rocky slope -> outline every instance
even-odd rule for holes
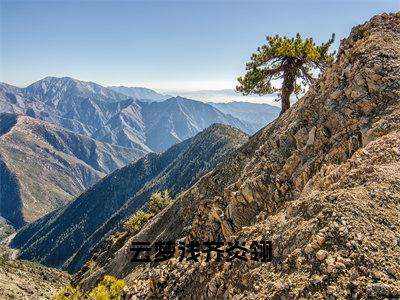
[[[106,234],[116,229],[125,218],[144,205],[148,200],[152,192],[168,189],[173,196],[186,189],[202,176],[213,168],[248,139],[247,135],[238,130],[225,125],[215,124],[194,137],[176,145],[160,155],[151,153],[138,161],[112,173],[101,181],[85,192],[69,205],[61,210],[46,216],[36,222],[25,227],[18,232],[10,245],[21,249],[20,258],[38,261],[48,266],[63,267],[72,272],[77,271],[91,256],[103,240]]]
[[[105,273],[126,279],[130,285],[132,299],[157,297],[187,299],[191,298],[276,299],[360,299],[396,299],[400,297],[400,187],[399,183],[400,147],[400,13],[378,15],[365,24],[353,28],[349,37],[341,42],[337,61],[296,105],[254,136],[228,160],[206,175],[187,191],[182,193],[171,206],[152,220],[108,261],[94,272],[88,271],[81,277],[80,283],[84,289],[92,287]],[[166,241],[184,238],[202,240],[224,240],[241,239],[247,241],[265,239],[272,241],[273,257],[270,263],[240,261],[204,263],[180,262],[175,258],[165,263],[141,265],[131,262],[131,254],[128,250],[132,241]]]
[[[0,257],[0,299],[8,300],[9,299],[27,300],[38,299],[52,299],[56,292],[68,283],[69,279],[69,275],[62,271],[45,267],[36,263],[11,259],[4,255]]]
[[[52,77],[46,77],[25,88],[18,88],[0,82],[0,113],[5,112],[21,114],[46,121],[79,134],[85,135],[99,141],[147,152],[154,151],[161,152],[173,145],[195,135],[202,130],[215,123],[221,123],[230,125],[248,133],[255,133],[254,125],[225,114],[208,104],[178,97],[155,103],[148,103],[147,99],[140,101],[94,83],[81,81],[67,77],[60,78]]]
[[[142,157],[145,152],[102,143],[89,138],[57,127],[51,124],[25,116],[2,113],[0,117],[0,214],[12,227],[19,228],[27,222],[32,222],[53,210],[66,204],[86,189],[90,187],[100,179],[110,172]]]

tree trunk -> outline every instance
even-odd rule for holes
[[[284,78],[282,87],[281,100],[281,115],[287,110],[290,108],[290,97],[294,90],[294,88],[296,77],[296,72],[295,68],[288,67],[284,72]]]

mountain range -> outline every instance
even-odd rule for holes
[[[213,106],[225,114],[233,115],[232,116],[253,125],[255,128],[260,129],[264,127],[278,117],[280,112],[280,108],[271,105],[265,104],[243,102],[239,102],[218,103],[214,103],[210,102],[209,104]]]
[[[280,108],[276,106],[263,103],[258,103],[246,102],[247,98],[234,90],[230,89],[226,89],[224,90],[206,90],[190,92],[176,92],[175,94],[207,103],[213,106],[225,114],[229,114],[236,118],[249,123],[255,126],[257,131],[275,119],[280,114]],[[150,102],[158,101],[159,102],[173,97],[171,96],[161,94],[153,90],[147,88],[137,87],[111,86],[110,89],[130,97]],[[258,101],[266,99],[258,97]],[[214,100],[218,100],[220,102],[211,102]],[[274,97],[277,98],[276,94]]]
[[[161,153],[150,152],[140,159],[112,172],[86,190],[72,202],[21,228],[12,240],[11,245],[20,249],[19,257],[66,269],[75,274],[69,286],[64,289],[64,297],[82,299],[92,290],[106,298],[108,287],[114,296],[125,299],[400,299],[400,293],[400,183],[400,13],[376,15],[369,21],[352,29],[348,38],[342,40],[336,60],[297,103],[276,119],[250,137],[239,130],[226,125],[215,124]],[[18,260],[9,261],[0,256],[0,276],[0,296],[26,299],[47,298],[70,278],[65,273]],[[175,200],[130,234],[116,233],[126,218],[146,204],[152,192],[169,189]],[[26,116],[5,113],[1,118],[0,137],[5,140],[27,122],[23,135],[42,141],[47,134],[36,136],[27,129],[57,126]],[[151,247],[150,263],[133,261],[132,242],[149,242]],[[15,191],[18,174],[7,167],[0,170],[1,191]],[[179,104],[188,100],[173,98],[160,102],[138,101],[148,106]],[[53,147],[75,155],[74,149],[52,143]],[[204,242],[221,241],[222,253]],[[61,145],[70,139],[60,138],[67,133],[59,132],[56,136]],[[173,242],[177,248],[159,247],[160,243]],[[17,157],[13,160],[22,166],[29,162]],[[45,146],[40,142],[32,148],[34,153]],[[81,161],[96,166],[94,161],[84,156]],[[154,259],[171,251],[172,255],[158,261]],[[64,129],[45,129],[50,132]],[[30,122],[41,123],[31,127]],[[112,280],[119,285],[110,286]]]
[[[34,260],[49,266],[62,267],[73,273],[77,271],[93,254],[97,250],[108,233],[114,232],[124,220],[147,202],[152,192],[168,189],[173,197],[185,190],[219,163],[225,159],[248,139],[247,135],[238,130],[225,125],[215,124],[191,138],[177,144],[161,154],[151,153],[134,163],[113,172],[83,193],[67,206],[44,217],[20,230],[12,241],[11,245],[21,250],[19,257],[23,259]]]
[[[0,215],[16,229],[66,204],[107,174],[121,167],[142,157],[147,152],[100,142],[89,137],[72,132],[43,121],[26,116],[0,112]]]
[[[47,77],[24,88],[20,88],[0,82],[0,174],[2,179],[0,183],[0,219],[2,231],[9,231],[9,225],[16,229],[45,215],[69,202],[110,172],[138,159],[150,152],[162,152],[174,145],[192,137],[212,124],[218,123],[230,125],[250,134],[255,132],[262,124],[253,123],[237,117],[234,110],[224,113],[213,105],[180,97],[168,97],[149,89],[117,87],[107,88],[92,82],[86,82],[67,77]]]
[[[239,92],[234,89],[216,89],[214,90],[176,91],[170,91],[170,95],[176,95],[209,103],[213,103],[215,102],[220,103],[241,102],[252,103],[256,104],[267,103],[271,104],[275,102],[276,99],[279,99],[279,97],[276,93],[272,94],[264,95],[249,95],[245,96]]]
[[[265,126],[272,121],[279,115],[280,111],[279,107],[263,103],[256,103],[246,102],[240,99],[240,94],[233,90],[225,89],[227,90],[217,90],[190,92],[181,92],[182,95],[186,95],[187,98],[203,101],[213,106],[226,115],[230,115],[238,119],[246,122],[254,126],[254,130],[258,130]],[[168,95],[164,95],[150,89],[139,87],[128,87],[121,86],[117,87],[108,87],[113,90],[132,98],[141,99],[141,101],[156,102],[163,101],[173,97]],[[228,100],[236,99],[238,98],[243,101],[236,101],[226,102]],[[223,100],[224,102],[212,102],[209,100]]]
[[[179,97],[170,98],[161,102],[149,102],[147,98],[141,101],[91,82],[85,82],[67,77],[59,78],[47,77],[24,88],[19,88],[5,84],[0,84],[0,112],[23,114],[49,122],[79,134],[83,134],[99,141],[148,152],[153,151],[160,152],[164,151],[174,144],[192,136],[214,123],[220,123],[230,125],[248,133],[253,133],[258,129],[254,125],[225,114],[209,104]]]

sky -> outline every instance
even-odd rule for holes
[[[239,1],[106,1],[50,0],[44,1],[0,0],[0,81],[22,87],[47,76],[69,76],[77,79],[91,81],[104,85],[143,86],[165,92],[229,89],[235,88],[237,77],[244,74],[246,62],[257,47],[265,43],[266,35],[278,35],[294,36],[298,31],[305,37],[312,36],[318,43],[328,40],[333,32],[338,36],[333,48],[337,49],[340,40],[348,35],[352,27],[366,21],[378,13],[400,11],[400,0],[381,0],[333,1],[323,0]]]

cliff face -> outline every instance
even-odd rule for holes
[[[162,212],[138,233],[101,268],[95,272],[86,274],[81,282],[84,289],[92,286],[106,274],[125,278],[131,286],[131,294],[141,298],[156,296],[187,298],[191,297],[208,298],[224,297],[241,299],[272,298],[277,296],[326,298],[369,297],[373,298],[400,297],[400,206],[400,41],[400,13],[377,16],[364,24],[353,28],[349,37],[342,41],[337,61],[297,104],[274,122],[257,133],[227,161],[205,176],[176,200],[172,206]],[[273,258],[271,263],[242,262],[238,261],[206,264],[179,261],[175,258],[165,263],[150,267],[131,263],[130,241],[175,240],[185,238],[201,240],[218,240],[243,239],[247,241],[264,239],[272,240]]]

